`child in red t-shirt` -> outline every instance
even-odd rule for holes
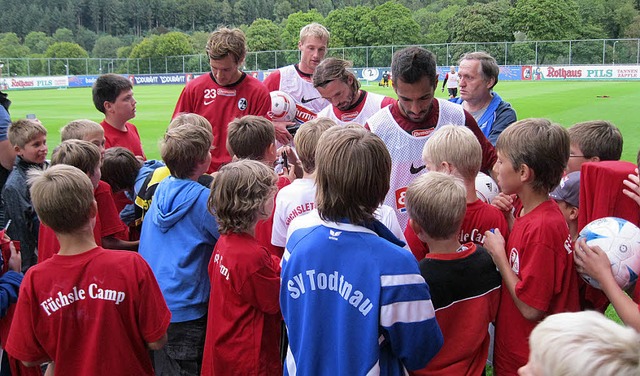
[[[45,262],[33,266],[26,274],[21,287],[15,315],[9,334],[6,351],[27,366],[34,366],[53,360],[56,374],[93,375],[154,375],[148,349],[160,349],[167,341],[166,332],[171,316],[152,271],[142,257],[133,252],[106,250],[96,245],[92,228],[97,213],[92,184],[88,176],[78,168],[60,164],[32,176],[30,193],[35,210],[42,222],[54,230],[61,246],[60,252]]]
[[[254,236],[257,223],[271,216],[273,210],[277,177],[273,170],[258,161],[241,160],[224,166],[219,170],[212,184],[208,205],[211,212],[215,213],[221,235],[215,246],[214,253],[209,264],[209,273],[211,285],[202,375],[282,375],[283,370],[279,355],[279,346],[281,319],[279,302],[280,274],[279,259],[271,254]]]
[[[479,142],[473,133],[468,128],[449,125],[441,128],[434,132],[425,145],[423,151],[422,158],[428,170],[447,173],[463,180],[466,191],[466,209],[459,235],[460,243],[472,242],[478,245],[483,245],[485,239],[484,234],[487,230],[498,228],[506,239],[508,234],[508,224],[503,214],[499,209],[484,202],[477,197],[475,187],[475,181],[479,171],[482,157],[482,149]],[[417,237],[411,226],[407,226],[404,233],[408,244],[412,252],[418,261],[422,260],[429,251],[428,246]]]
[[[500,230],[486,232],[485,246],[491,255],[503,279],[501,303],[496,322],[494,361],[495,372],[500,375],[516,375],[518,368],[526,364],[529,351],[527,339],[536,324],[544,317],[555,313],[579,310],[578,282],[573,260],[571,240],[567,224],[556,202],[548,194],[560,181],[569,157],[569,135],[565,129],[544,119],[525,119],[512,124],[499,137],[496,146],[498,158],[495,168],[498,183],[505,195],[517,194],[520,202],[514,213],[514,224],[506,244]]]
[[[227,148],[230,154],[237,159],[249,159],[259,161],[273,169],[277,157],[275,127],[271,121],[259,116],[248,115],[230,122],[228,128]],[[282,258],[284,247],[274,246],[271,242],[273,226],[273,212],[271,215],[258,223],[255,232],[255,238],[274,255]],[[302,176],[302,169],[294,153],[289,149],[286,153],[289,164],[296,168],[287,168],[284,175],[279,177],[277,184],[278,191],[296,179],[296,169],[300,168],[300,176]]]
[[[101,158],[99,148],[90,142],[73,139],[69,139],[61,143],[54,151],[52,155],[52,164],[67,164],[78,168],[87,174],[94,187],[94,197],[97,204],[98,212],[93,230],[96,244],[108,249],[120,249],[137,251],[139,241],[129,241],[121,239],[127,234],[126,227],[119,217],[110,193],[110,186],[100,180],[101,174],[100,170]],[[42,262],[58,252],[60,245],[54,231],[45,224],[41,222],[39,232],[38,255],[38,263]]]

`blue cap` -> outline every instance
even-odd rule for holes
[[[566,175],[561,179],[560,184],[548,195],[553,199],[567,202],[570,205],[577,207],[579,207],[579,198],[580,176],[580,171],[576,171],[570,173]]]

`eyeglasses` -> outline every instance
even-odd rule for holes
[[[574,155],[570,154],[569,158],[574,157],[588,158],[584,155]]]

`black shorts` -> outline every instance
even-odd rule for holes
[[[458,89],[456,88],[448,88],[448,92],[450,96],[455,97],[457,96],[457,93]]]

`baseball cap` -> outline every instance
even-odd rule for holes
[[[580,171],[576,171],[570,173],[566,175],[561,179],[560,184],[548,195],[553,199],[567,202],[570,205],[577,207],[579,207],[579,198],[580,176]]]

